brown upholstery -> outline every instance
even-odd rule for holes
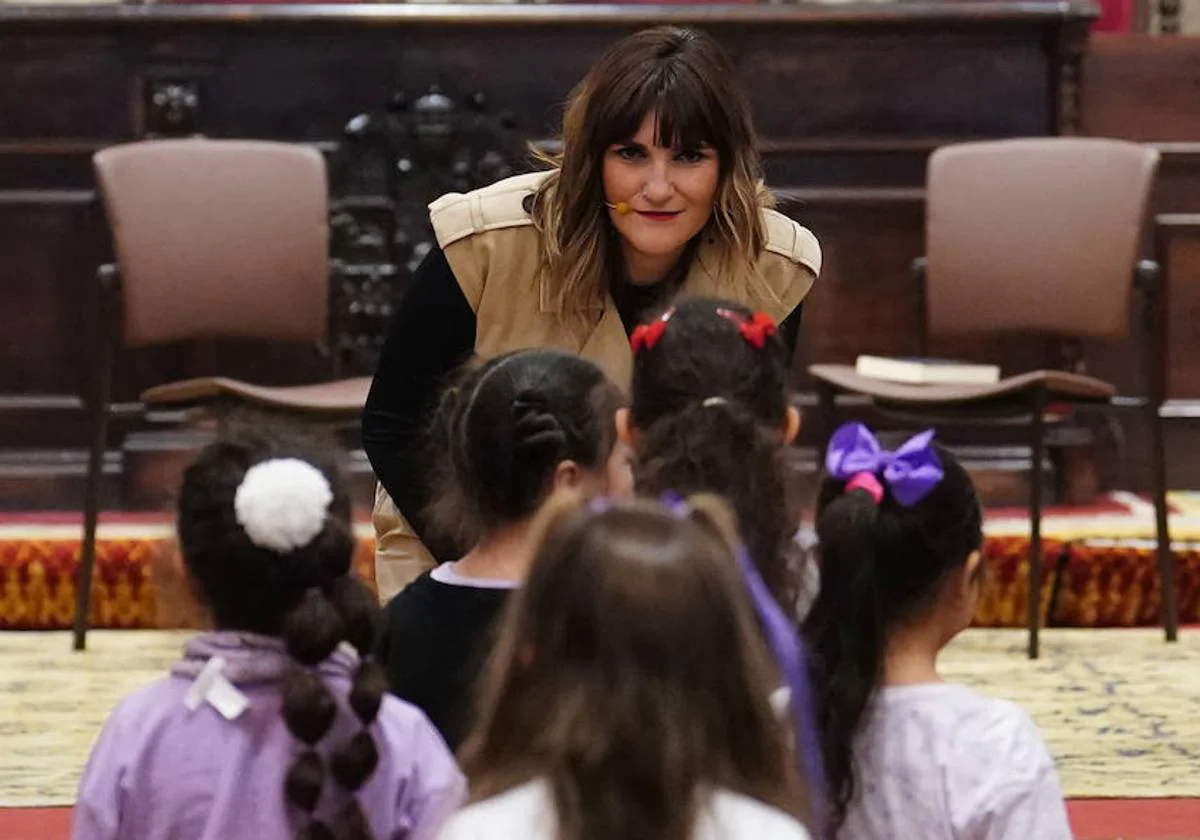
[[[1127,335],[1130,317],[1131,281],[1147,199],[1160,155],[1154,149],[1125,141],[1079,138],[1037,138],[961,144],[937,149],[929,159],[927,187],[927,330],[930,335],[1014,332],[1117,338]]]
[[[328,219],[326,169],[322,156],[314,149],[290,144],[252,141],[187,139],[141,142],[107,148],[93,157],[99,185],[110,224],[122,286],[123,334],[126,346],[144,346],[173,340],[238,337],[314,342],[324,337],[328,327]]]
[[[1050,399],[1091,400],[1108,400],[1118,393],[1112,384],[1089,376],[1054,370],[1040,370],[1007,377],[992,385],[935,384],[919,385],[893,382],[859,375],[851,365],[814,365],[808,369],[814,377],[843,390],[867,396],[890,405],[911,405],[916,407],[998,401],[1025,397],[1033,387],[1045,387]]]
[[[307,414],[351,415],[360,413],[365,405],[371,381],[369,376],[310,385],[278,387],[259,386],[237,380],[220,377],[205,377],[180,381],[150,388],[141,395],[142,401],[148,404],[191,404],[227,398],[268,409],[301,412]]]
[[[1175,641],[1178,625],[1166,503],[1166,475],[1160,394],[1154,385],[1165,364],[1155,326],[1162,316],[1155,263],[1138,263],[1141,227],[1159,155],[1152,149],[1121,141],[1077,138],[1039,138],[962,144],[938,149],[930,158],[927,183],[927,250],[923,268],[926,336],[1009,334],[1046,335],[1058,338],[1125,338],[1131,327],[1131,301],[1137,276],[1147,294],[1138,336],[1148,353],[1148,397],[1118,402],[1114,385],[1088,376],[1049,369],[1018,373],[991,385],[910,385],[859,376],[851,366],[820,364],[808,368],[818,383],[818,427],[826,438],[834,431],[839,390],[867,396],[878,411],[906,423],[986,422],[1018,423],[1027,430],[1030,443],[1030,506],[1029,581],[1042,580],[1042,474],[1048,422],[1056,422],[1047,403],[1088,404],[1095,408],[1140,408],[1150,426],[1157,547],[1166,640]],[[1041,620],[1041,585],[1028,586],[1029,656],[1038,657]]]
[[[105,282],[115,274],[109,266],[101,270],[102,313],[116,313],[114,297],[120,300],[121,334],[104,323],[97,332],[95,391],[90,400],[93,427],[84,500],[84,526],[76,600],[73,648],[84,650],[89,620],[102,475],[110,415],[114,353],[123,346],[142,346],[187,339],[248,338],[316,343],[327,338],[330,288],[327,182],[324,160],[314,149],[281,143],[192,139],[142,142],[108,148],[94,155],[94,166],[113,235],[119,284]],[[369,378],[287,387],[267,387],[213,376],[149,388],[142,396],[149,404],[243,403],[301,416],[309,420],[341,422],[361,413],[369,388]]]

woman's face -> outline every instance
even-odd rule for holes
[[[609,207],[609,217],[620,235],[629,281],[640,285],[656,283],[674,264],[689,241],[703,229],[711,217],[719,181],[720,167],[717,152],[707,145],[697,148],[667,148],[656,144],[656,116],[649,113],[633,137],[606,149],[603,164],[603,184],[606,203],[629,208],[623,213]]]

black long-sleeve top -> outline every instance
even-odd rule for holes
[[[425,513],[432,496],[423,443],[428,423],[450,375],[472,357],[476,339],[476,318],[442,250],[435,247],[418,267],[393,316],[365,408],[362,427],[363,447],[380,483],[438,563],[458,558],[460,548],[440,540],[428,529]],[[674,288],[622,285],[612,287],[612,296],[627,333],[663,307]],[[790,351],[794,349],[802,313],[801,303],[780,323],[780,337]]]

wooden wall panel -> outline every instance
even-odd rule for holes
[[[526,139],[550,140],[564,97],[597,55],[619,37],[654,23],[704,26],[729,50],[749,97],[766,150],[769,184],[782,194],[784,208],[818,232],[826,253],[826,270],[806,308],[802,361],[851,360],[859,351],[911,352],[919,338],[909,264],[921,252],[924,160],[940,144],[970,139],[1057,133],[1076,129],[1079,66],[1091,6],[1082,2],[1001,2],[978,5],[943,3],[632,7],[503,5],[464,12],[463,6],[262,6],[250,14],[214,6],[0,7],[0,250],[16,256],[0,262],[0,309],[27,348],[0,354],[0,508],[24,504],[5,474],[6,464],[44,464],[61,454],[74,476],[86,435],[81,408],[90,356],[86,312],[94,290],[94,267],[107,252],[104,224],[63,203],[92,189],[89,156],[109,143],[165,134],[247,137],[314,143],[334,158],[351,145],[343,130],[356,114],[383,113],[398,91],[413,99],[437,86],[456,103],[481,92],[492,114],[509,110]],[[129,354],[118,368],[116,396],[131,401],[143,387],[167,379],[218,372],[284,384],[332,373],[332,359],[315,349],[224,344],[165,348]],[[115,467],[144,472],[122,480],[138,499],[153,495],[155,468],[147,453],[174,451],[172,441],[136,427]],[[345,206],[363,198],[354,187],[333,196]],[[22,206],[2,204],[4,192],[24,194]],[[32,418],[60,417],[41,432]],[[394,196],[419,208],[427,196]]]
[[[1147,142],[1200,141],[1200,110],[1196,104],[1200,88],[1200,38],[1139,35],[1095,35],[1092,39],[1084,66],[1082,129],[1088,135],[1117,137]]]
[[[83,312],[86,302],[78,279],[83,257],[79,250],[83,243],[89,204],[86,194],[81,202],[45,203],[46,196],[0,194],[0,297],[4,302],[4,342],[0,349],[0,383],[8,394],[78,394],[82,385],[79,373],[79,343],[85,327]]]

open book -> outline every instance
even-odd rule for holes
[[[993,384],[999,381],[1001,372],[999,366],[964,363],[952,360],[925,358],[908,358],[861,355],[856,360],[856,372],[859,376],[910,384]]]

